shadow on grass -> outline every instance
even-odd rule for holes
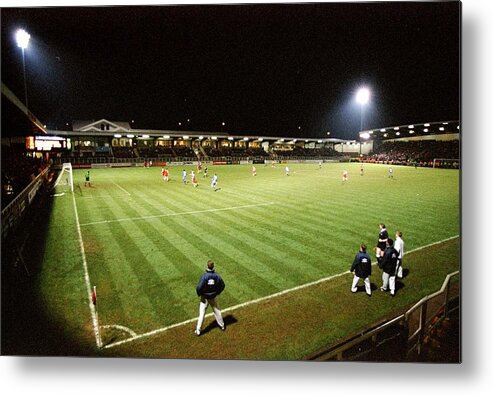
[[[15,231],[8,234],[2,242],[1,288],[1,321],[2,325],[1,342],[1,355],[50,356],[91,355],[94,351],[81,345],[80,340],[68,334],[63,322],[58,322],[51,317],[49,300],[43,300],[41,293],[41,276],[45,246],[53,200],[50,196],[52,191],[44,185],[38,195],[27,209],[23,219]]]
[[[229,326],[237,323],[239,321],[232,315],[227,315],[223,317],[224,323],[227,331]],[[209,324],[202,330],[201,331],[201,335],[205,334],[212,330],[217,329],[219,332],[220,330],[219,326],[215,320]]]

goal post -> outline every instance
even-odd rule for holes
[[[434,158],[433,161],[433,168],[440,168],[459,169],[460,167],[460,159],[456,159],[438,158]]]
[[[54,188],[58,188],[64,191],[68,189],[72,193],[74,189],[73,186],[73,176],[72,167],[71,163],[63,163],[62,168],[54,185]]]

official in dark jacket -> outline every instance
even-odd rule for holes
[[[221,312],[217,303],[216,298],[225,288],[225,284],[221,277],[214,271],[214,262],[210,259],[207,263],[207,269],[200,279],[196,289],[197,294],[200,298],[199,311],[199,316],[195,333],[198,337],[200,334],[206,310],[209,304],[212,306],[215,318],[221,330],[225,331],[225,327]]]
[[[353,293],[357,292],[357,285],[360,279],[363,279],[365,287],[366,294],[371,297],[371,284],[369,278],[372,269],[371,264],[371,260],[370,256],[366,252],[367,247],[364,243],[360,245],[359,253],[356,255],[351,267],[350,271],[354,272],[354,276],[351,289]]]
[[[395,294],[395,283],[397,263],[399,254],[393,247],[393,239],[388,238],[386,243],[387,247],[384,252],[382,259],[379,265],[383,271],[382,278],[383,284],[380,290],[382,291],[386,291],[389,289],[392,296],[396,295]]]

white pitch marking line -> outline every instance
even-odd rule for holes
[[[95,335],[98,348],[101,348],[102,345],[99,330],[99,324],[98,319],[95,308],[92,302],[92,294],[87,262],[86,257],[84,245],[82,237],[81,228],[74,194],[72,194],[72,198],[74,207],[76,223],[78,235],[79,244],[81,253],[84,272],[84,276],[89,306],[93,323],[93,327]]]
[[[115,185],[128,195],[131,195],[128,191],[115,182],[113,181],[111,182]]]
[[[349,270],[344,272],[330,276],[308,283],[288,289],[263,297],[236,305],[225,309],[220,309],[223,313],[261,302],[295,291],[316,285],[350,273],[352,273]],[[141,334],[128,339],[109,344],[102,348],[110,348],[136,340],[154,335],[181,326],[197,321],[197,318],[193,318],[182,322]],[[405,256],[412,253],[458,238],[460,235],[456,235],[415,249],[407,252]],[[211,317],[213,313],[207,313],[205,317]]]
[[[109,223],[130,221],[150,219],[167,217],[185,215],[196,214],[213,212],[226,211],[247,208],[263,206],[275,204],[274,202],[265,202],[267,203],[262,203],[246,205],[230,207],[209,209],[184,212],[173,213],[148,216],[135,217],[119,219],[99,221],[81,224],[81,226],[86,226]]]
[[[137,334],[129,328],[121,325],[103,325],[105,326],[101,326],[101,328],[115,328],[121,330],[130,334],[130,336],[135,337],[137,336]]]

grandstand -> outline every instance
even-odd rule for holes
[[[370,152],[360,159],[365,162],[404,165],[409,165],[425,167],[460,168],[460,121],[444,121],[418,124],[395,126],[364,131],[360,132],[360,142],[366,142],[370,148]]]

